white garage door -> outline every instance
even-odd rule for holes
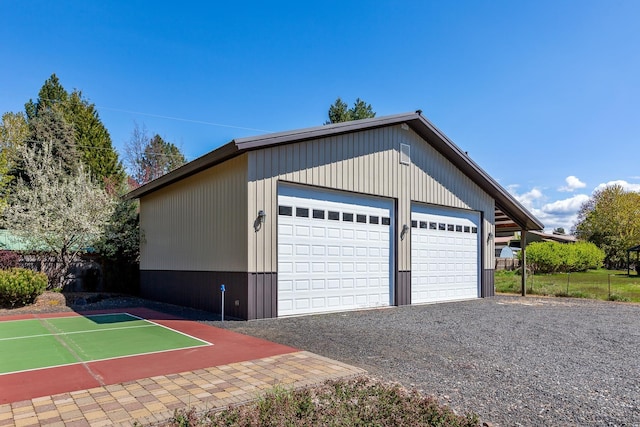
[[[480,216],[477,212],[436,207],[412,206],[411,251],[412,262],[411,273],[411,303],[427,303],[477,298],[479,294],[479,244]]]
[[[391,305],[392,301],[392,236],[392,205],[390,201],[347,194],[280,186],[278,197],[278,316],[336,311]]]

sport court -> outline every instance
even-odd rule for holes
[[[236,333],[145,308],[128,308],[124,310],[108,310],[80,313],[71,312],[48,314],[35,314],[0,317],[0,405],[34,398],[128,382],[156,376],[173,374],[296,352],[293,348]]]
[[[0,360],[0,375],[54,367],[139,355],[212,345],[211,343],[128,313],[109,313],[103,314],[54,318],[44,318],[17,320],[0,322],[0,348],[3,356]]]

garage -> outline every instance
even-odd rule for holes
[[[411,303],[429,303],[479,298],[480,280],[480,213],[473,211],[431,206],[413,205],[411,216]]]
[[[372,197],[300,187],[281,185],[278,191],[278,222],[277,226],[278,268],[277,316],[295,315],[386,306],[393,304],[393,271],[392,243],[393,205],[391,201]]]
[[[126,195],[140,200],[140,291],[143,297],[220,313],[222,305],[226,316],[248,320],[423,303],[492,297],[495,293],[495,237],[544,228],[542,224],[469,156],[418,111],[235,139]]]

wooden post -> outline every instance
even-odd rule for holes
[[[520,239],[522,259],[522,273],[521,278],[522,282],[521,287],[521,295],[526,297],[526,282],[527,274],[526,251],[526,231],[523,227],[521,230],[521,239]]]

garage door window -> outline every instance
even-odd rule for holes
[[[292,216],[292,207],[288,206],[279,206],[279,214],[282,215],[288,216]]]

